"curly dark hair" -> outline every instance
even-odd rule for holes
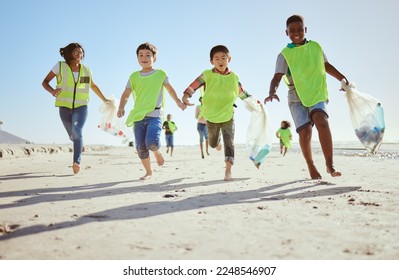
[[[73,57],[72,54],[73,50],[77,48],[81,48],[83,53],[83,59],[85,55],[85,52],[83,47],[81,44],[74,42],[76,43],[71,43],[64,47],[59,49],[60,54],[65,60],[68,64],[72,59],[73,61]]]

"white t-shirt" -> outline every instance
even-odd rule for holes
[[[56,75],[60,74],[59,73],[60,66],[58,62],[52,69],[51,71]],[[74,81],[76,82],[79,76],[79,71],[75,72],[72,72],[72,73],[74,77]]]

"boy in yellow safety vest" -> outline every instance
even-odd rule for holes
[[[285,75],[285,79],[288,86],[288,100],[289,106],[299,137],[299,141],[302,152],[307,164],[310,175],[312,179],[321,179],[322,177],[315,166],[313,160],[311,146],[312,126],[315,125],[318,131],[319,138],[326,164],[326,172],[334,177],[341,176],[341,173],[334,168],[333,161],[333,146],[331,132],[329,127],[328,116],[326,109],[326,105],[328,101],[328,96],[326,80],[326,72],[340,81],[344,79],[347,84],[347,79],[332,65],[328,61],[320,45],[314,41],[309,41],[304,37],[307,30],[305,26],[303,17],[299,15],[293,15],[286,20],[286,34],[292,42],[285,47],[279,55],[277,59],[275,73],[270,83],[269,96],[265,98],[264,103],[275,99],[279,101],[276,91],[283,76]]]
[[[233,180],[231,170],[234,163],[234,113],[233,109],[234,103],[238,97],[243,100],[250,96],[246,91],[244,91],[237,75],[228,68],[228,65],[231,60],[231,56],[227,47],[222,45],[217,45],[210,50],[210,61],[214,68],[209,70],[205,70],[184,92],[182,100],[186,105],[195,105],[188,102],[188,98],[191,97],[196,90],[204,86],[204,92],[202,98],[202,103],[203,115],[206,120],[207,124],[209,140],[209,145],[213,148],[221,149],[220,138],[220,134],[223,134],[225,161],[226,167],[224,180],[229,181]]]
[[[183,110],[187,107],[178,97],[174,89],[170,83],[168,77],[164,71],[160,69],[154,69],[153,65],[156,60],[157,50],[155,46],[149,43],[143,43],[136,50],[137,59],[142,69],[131,74],[120,100],[119,108],[117,113],[118,117],[124,116],[125,112],[124,108],[131,94],[134,100],[134,106],[127,117],[126,122],[126,126],[134,126],[134,132],[137,152],[139,157],[146,172],[146,174],[139,179],[143,180],[150,179],[152,175],[152,169],[149,155],[149,151],[152,151],[158,165],[161,166],[164,164],[164,159],[160,151],[160,138],[162,130],[162,121],[164,102],[164,87],[178,107]]]

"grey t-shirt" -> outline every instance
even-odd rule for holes
[[[286,76],[288,83],[288,102],[301,102],[296,92],[294,83],[291,75],[286,75]],[[288,72],[288,65],[282,53],[280,53],[277,58],[276,64],[275,73],[280,73],[287,74]],[[324,52],[323,51],[324,62],[328,62],[327,58]]]
[[[163,96],[162,95],[162,90],[164,89],[161,89],[155,107],[160,109],[155,109],[154,107],[154,110],[146,114],[147,117],[161,117],[163,112],[161,111],[163,110],[162,105]],[[140,75],[143,77],[149,76],[150,75],[157,71],[156,69],[152,70],[153,71],[142,73],[144,72],[140,72]],[[169,80],[168,77],[165,77],[165,79],[163,83],[164,85],[169,84]],[[128,79],[126,86],[127,89],[131,89],[130,80]]]

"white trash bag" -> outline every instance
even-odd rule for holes
[[[123,143],[128,141],[127,133],[128,129],[125,123],[124,119],[117,117],[118,106],[119,102],[113,95],[107,99],[111,101],[110,103],[102,103],[99,110],[102,115],[101,121],[98,126],[98,128],[114,136],[122,138]]]
[[[246,138],[246,147],[249,158],[254,163],[257,168],[264,162],[271,149],[272,141],[272,131],[270,118],[268,113],[265,107],[259,103],[254,97],[249,97],[244,99],[244,103],[247,110],[251,112],[251,119],[249,125],[247,129]]]
[[[353,84],[346,85],[344,79],[341,83],[342,87],[345,91],[345,95],[348,103],[351,120],[356,135],[368,152],[373,153],[377,152],[380,145],[381,145],[385,130],[384,114],[382,106],[379,100],[367,94],[358,91]]]

